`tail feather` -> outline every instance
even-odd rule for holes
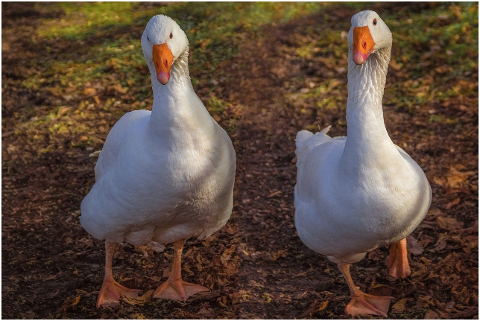
[[[325,128],[319,132],[314,135],[314,134],[306,130],[302,130],[297,133],[296,140],[296,147],[295,154],[297,155],[297,159],[301,158],[308,153],[311,148],[317,146],[326,142],[332,138],[327,134],[331,127],[330,125]]]

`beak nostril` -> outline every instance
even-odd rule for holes
[[[362,46],[364,50],[365,48],[365,51],[367,47],[367,43],[365,41]]]
[[[164,66],[168,68],[168,62],[166,59],[164,62]]]

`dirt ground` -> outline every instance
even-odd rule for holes
[[[346,135],[345,109],[340,106],[319,111],[314,107],[317,97],[296,98],[295,94],[327,78],[337,81],[342,105],[346,103],[346,72],[327,65],[322,54],[300,59],[294,50],[309,41],[311,30],[321,30],[329,26],[324,13],[266,27],[261,38],[244,38],[238,54],[219,68],[226,77],[218,85],[214,93],[228,103],[219,119],[221,126],[227,126],[229,118],[237,117],[236,129],[230,132],[238,156],[234,209],[231,220],[221,230],[202,242],[192,239],[187,242],[184,252],[183,266],[185,280],[208,286],[212,291],[194,296],[184,303],[165,300],[145,300],[132,303],[124,302],[118,307],[95,309],[95,301],[103,279],[104,253],[103,242],[92,238],[79,224],[80,202],[94,181],[94,158],[88,156],[91,151],[65,143],[56,150],[38,154],[36,150],[43,147],[34,145],[16,125],[48,109],[51,103],[48,91],[22,88],[21,81],[34,71],[24,62],[47,45],[32,42],[29,35],[35,27],[35,18],[20,28],[11,22],[24,21],[25,13],[13,6],[3,8],[2,35],[10,48],[2,50],[2,318],[71,318],[80,319],[103,318],[240,318],[245,319],[348,318],[343,309],[349,300],[347,286],[335,265],[304,246],[296,234],[294,223],[293,190],[296,178],[294,137],[299,129],[332,125],[331,135]],[[403,280],[395,280],[389,276],[386,266],[387,248],[376,249],[352,267],[352,277],[368,293],[390,294],[393,298],[389,314],[390,318],[478,318],[478,89],[473,94],[457,96],[447,104],[430,103],[415,110],[386,105],[384,109],[387,129],[393,140],[408,152],[426,172],[433,190],[433,201],[428,216],[409,238],[411,276]],[[160,253],[123,244],[114,257],[114,275],[121,283],[145,291],[155,289],[166,277],[172,257],[171,245]],[[459,122],[455,128],[446,122],[429,122],[429,110],[434,110]],[[390,67],[386,87],[404,80],[399,70]],[[329,14],[333,19],[350,21],[351,12],[332,10]],[[478,71],[473,69],[469,83],[478,88]],[[111,118],[103,133],[104,138],[116,119]],[[60,44],[55,50],[70,50],[69,44]],[[208,89],[200,88],[196,91],[202,99]],[[383,5],[382,10],[398,10],[394,5]]]

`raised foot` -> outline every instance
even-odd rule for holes
[[[199,292],[209,291],[209,289],[203,286],[196,284],[189,283],[181,280],[174,281],[169,279],[159,286],[156,290],[153,295],[154,298],[158,298],[176,300],[181,300],[185,301],[191,296]]]
[[[406,239],[403,239],[398,242],[391,245],[389,255],[387,262],[387,266],[389,269],[389,275],[397,279],[400,278],[404,278],[408,277],[411,273],[411,271],[408,260],[407,246]]]
[[[136,289],[131,289],[124,286],[120,284],[113,280],[104,280],[103,284],[98,296],[97,303],[97,309],[101,306],[114,306],[119,305],[121,297],[124,296],[135,298],[137,297],[140,290]]]
[[[347,305],[345,310],[347,314],[353,315],[360,315],[369,314],[387,317],[389,307],[392,297],[386,296],[376,296],[367,294],[357,289],[349,304]]]

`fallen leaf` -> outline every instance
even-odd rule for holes
[[[446,303],[445,307],[446,309],[450,309],[454,307],[455,305],[455,301],[450,301]]]
[[[404,310],[405,312],[406,304],[406,303],[413,300],[414,299],[407,298],[403,298],[405,299],[402,299],[397,302],[392,306],[391,311],[393,313],[402,313]]]
[[[268,198],[270,198],[281,194],[283,192],[281,191],[276,191],[274,192],[269,195],[268,194]]]
[[[116,84],[111,86],[110,88],[121,94],[123,94],[127,93],[128,90],[126,88],[122,87],[122,85],[118,83]]]
[[[443,213],[440,209],[436,208],[432,208],[434,209],[430,209],[427,214],[427,218],[434,218],[438,216],[443,215]]]
[[[442,186],[444,186],[447,182],[447,180],[443,177],[433,177],[432,181],[436,184]]]
[[[452,188],[455,188],[459,186],[470,176],[475,174],[473,171],[463,172],[454,167],[451,167],[449,173],[447,177],[447,185]]]
[[[327,300],[328,301],[323,301],[318,308],[317,311],[321,311],[325,309],[328,305],[329,301]]]
[[[407,236],[407,244],[410,251],[413,255],[420,255],[424,252],[424,248],[422,244],[415,239],[412,235],[408,235],[410,236]]]
[[[65,312],[71,307],[75,306],[76,305],[80,302],[81,296],[77,296],[72,298],[69,297],[65,300],[61,307],[57,310],[57,316],[61,315],[62,311],[63,313]]]
[[[146,292],[146,293],[139,297],[134,298],[125,296],[122,296],[121,300],[131,305],[137,305],[142,306],[146,303],[150,301],[151,301],[154,291],[155,290],[150,290]]]
[[[97,95],[96,94],[96,89],[94,88],[85,88],[84,93],[84,95],[91,96]]]
[[[436,312],[432,310],[428,310],[425,314],[424,319],[439,319],[439,316],[437,312],[436,314]]]
[[[454,206],[458,204],[459,204],[460,200],[460,198],[458,198],[454,199],[453,201],[451,201],[445,205],[445,208],[448,210]]]
[[[443,250],[446,246],[447,242],[447,238],[448,238],[446,233],[441,233],[439,236],[437,241],[435,245],[435,250]]]
[[[395,59],[391,59],[390,63],[389,64],[390,67],[396,71],[398,71],[402,69],[403,65],[404,64],[399,64]]]
[[[455,219],[456,218],[450,217],[439,216],[435,219],[438,224],[440,228],[445,229],[456,229],[463,228],[463,222],[460,222]]]
[[[287,257],[286,252],[287,254],[288,250],[280,250],[273,253],[269,254],[271,262],[272,261],[276,261],[278,258],[283,257],[283,258]]]
[[[78,304],[80,301],[81,297],[80,296],[76,296],[78,297],[75,297],[70,305],[70,306],[74,306]]]

